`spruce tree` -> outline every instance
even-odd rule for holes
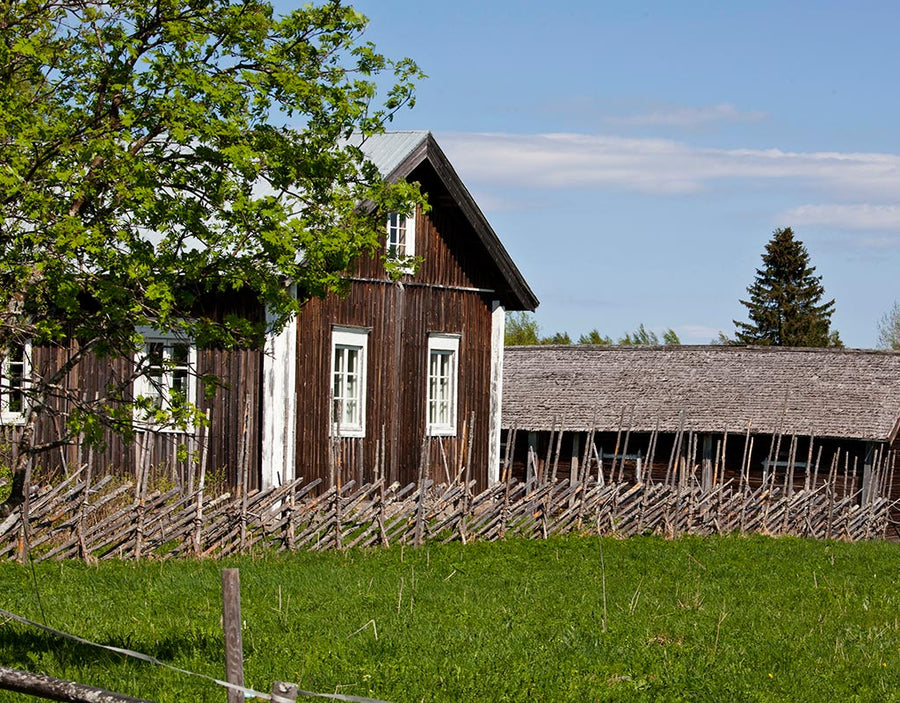
[[[815,267],[809,265],[809,256],[804,244],[795,238],[790,227],[775,231],[762,256],[763,267],[757,270],[755,280],[748,288],[749,300],[739,300],[748,310],[749,322],[734,321],[736,328],[735,342],[742,344],[809,347],[843,346],[837,333],[829,329],[835,301],[821,302],[824,295],[821,277],[814,275]]]

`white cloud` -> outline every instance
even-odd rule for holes
[[[717,339],[721,331],[720,328],[701,325],[681,325],[674,328],[679,337],[683,343],[699,343],[704,344],[708,343],[712,340]]]
[[[715,122],[757,121],[765,118],[765,113],[759,112],[742,112],[732,104],[722,103],[717,105],[704,107],[677,107],[621,117],[608,117],[604,120],[611,124],[635,126],[656,126],[695,127]]]
[[[822,225],[841,229],[860,230],[900,230],[900,205],[880,205],[864,204],[836,205],[804,205],[793,208],[781,214],[779,220],[790,222],[793,225]]]
[[[721,330],[717,327],[710,327],[707,325],[679,325],[674,328],[679,337],[684,337],[688,339],[695,339],[700,338],[709,340],[718,337]]]
[[[697,147],[675,140],[566,133],[524,135],[455,133],[440,136],[442,143],[467,181],[481,181],[500,186],[560,189],[608,187],[663,194],[691,193],[710,189],[722,181],[734,180],[811,185],[842,194],[862,195],[873,199],[894,198],[900,191],[900,155],[885,153],[790,152],[777,149],[724,149]]]

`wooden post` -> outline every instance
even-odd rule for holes
[[[415,527],[414,536],[414,546],[422,546],[424,538],[425,489],[428,476],[430,455],[431,451],[430,438],[426,435],[423,439],[420,455],[418,490]]]
[[[200,462],[196,508],[193,529],[193,552],[195,557],[199,557],[202,551],[202,539],[203,507],[205,484],[206,471],[207,449],[209,442],[208,432],[206,428],[209,424],[209,410],[206,410],[206,421],[201,425],[200,432],[200,441],[201,445]]]
[[[222,574],[223,614],[223,624],[225,639],[226,682],[244,686],[243,669],[239,573],[238,569],[223,569]],[[227,696],[228,703],[243,703],[244,697],[242,692],[229,688]]]
[[[676,475],[677,471],[676,457],[680,455],[681,445],[685,418],[684,413],[681,409],[679,417],[679,427],[670,454],[669,462],[667,467],[665,483],[668,485],[673,479],[673,468]]]
[[[538,466],[539,462],[537,452],[537,433],[529,430],[528,435],[528,452],[526,464],[526,481],[528,493],[534,490],[534,484],[538,476],[539,471]]]
[[[630,416],[625,436],[624,443],[622,450],[622,456],[620,461],[618,477],[618,483],[622,483],[624,479],[625,458],[627,454],[629,446],[630,436],[632,430],[635,410],[634,405],[632,405]],[[639,482],[639,479],[636,474],[635,479],[635,483]]]
[[[551,482],[555,483],[557,479],[557,472],[562,443],[563,434],[564,434],[562,427],[560,427],[557,437],[555,452],[552,469]]]
[[[813,432],[810,432],[807,458],[804,482],[804,491],[809,491],[811,487],[810,485],[810,481],[812,470],[812,462],[814,442],[815,437]],[[814,486],[812,486],[813,490]]]
[[[718,480],[719,483],[724,486],[725,482],[725,476],[727,452],[727,442],[729,433],[727,423],[724,428],[724,432],[722,442],[720,473]]]
[[[653,467],[659,431],[659,420],[657,416],[654,430],[652,432],[648,449],[647,462],[647,483],[652,485],[653,481]]]
[[[84,533],[84,527],[88,512],[92,473],[93,453],[92,445],[88,450],[85,484],[83,491],[83,496],[78,518],[77,529],[79,549],[79,555],[86,563],[90,564],[94,563],[96,559],[87,548]]]
[[[570,474],[569,476],[570,486],[576,483],[579,472],[580,439],[580,433],[576,431],[572,433],[572,445],[570,465]]]
[[[550,481],[550,474],[552,463],[552,452],[556,432],[557,422],[556,418],[554,418],[547,445],[546,456],[543,466],[543,471],[540,477],[540,484],[543,485]]]

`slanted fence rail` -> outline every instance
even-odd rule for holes
[[[742,532],[830,539],[861,540],[887,536],[894,502],[878,494],[849,491],[835,473],[813,488],[787,491],[775,480],[757,486],[731,481],[711,485],[701,479],[702,470],[683,467],[679,481],[611,482],[585,470],[580,477],[523,482],[510,478],[476,494],[471,483],[439,485],[424,479],[408,485],[386,485],[384,481],[328,487],[300,479],[268,490],[210,496],[201,489],[185,496],[177,490],[151,490],[143,480],[135,483],[105,477],[90,485],[87,472],[79,472],[50,490],[31,499],[27,521],[20,508],[0,524],[0,559],[70,559],[218,557],[264,550],[320,550],[437,542],[495,540],[510,536],[535,539],[572,533],[629,536],[638,534],[701,535]]]

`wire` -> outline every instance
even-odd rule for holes
[[[187,675],[207,680],[223,687],[240,692],[247,698],[258,698],[272,701],[273,697],[269,694],[217,679],[207,675],[194,672],[171,665],[161,661],[155,657],[132,650],[96,643],[73,634],[60,631],[46,625],[35,622],[0,608],[0,616],[82,644],[113,652],[143,661]],[[348,695],[319,693],[297,690],[297,696],[324,698],[355,703],[388,703],[382,700]]]

